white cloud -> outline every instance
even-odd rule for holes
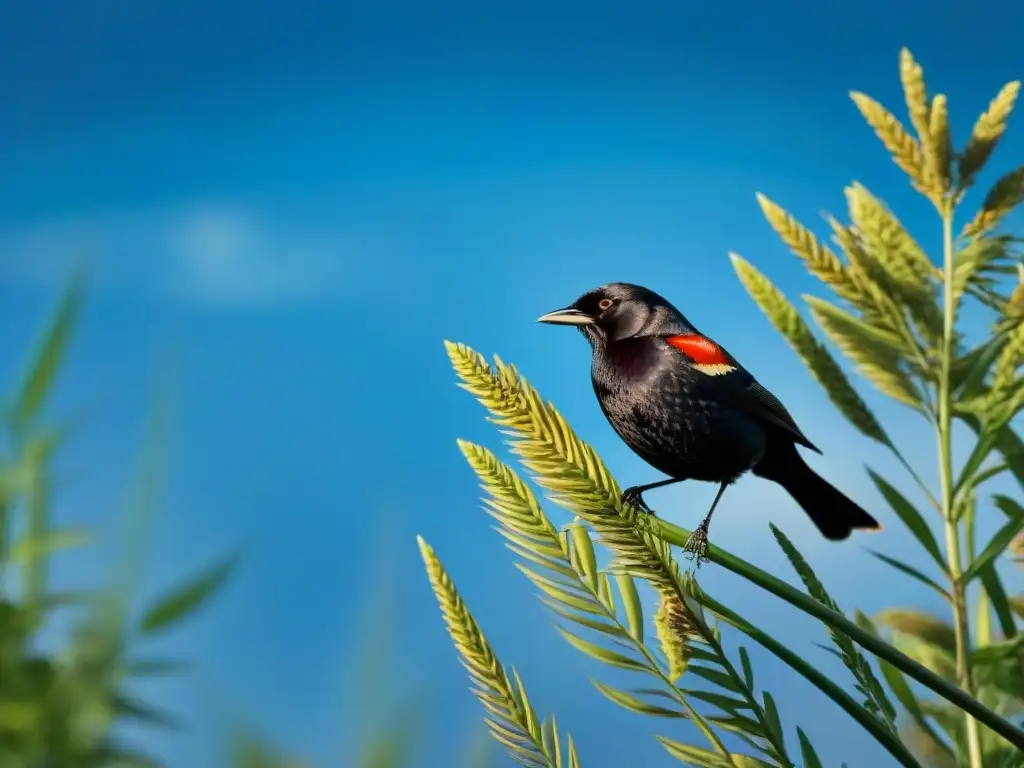
[[[47,287],[66,278],[72,261],[85,254],[91,262],[91,282],[97,290],[127,291],[151,297],[228,308],[237,308],[310,301],[332,295],[342,286],[343,270],[349,251],[342,239],[280,217],[260,215],[242,206],[223,204],[200,204],[153,212],[100,214],[40,222],[0,233],[0,279]]]

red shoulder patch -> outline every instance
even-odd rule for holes
[[[669,344],[680,351],[689,358],[697,365],[704,366],[731,366],[723,350],[711,340],[698,334],[684,334],[665,338]]]

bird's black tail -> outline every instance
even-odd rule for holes
[[[881,525],[859,506],[821,477],[806,463],[791,440],[781,438],[770,441],[763,459],[752,470],[753,474],[780,483],[803,509],[826,538],[832,540],[845,540],[854,529],[881,530]]]

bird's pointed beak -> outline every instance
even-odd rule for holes
[[[589,315],[579,310],[572,308],[566,308],[547,313],[538,318],[536,322],[551,324],[556,324],[578,326],[592,325],[596,320]]]

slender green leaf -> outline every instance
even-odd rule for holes
[[[536,543],[531,543],[532,549],[515,543],[507,542],[506,545],[515,555],[535,564],[560,576],[572,579],[578,578],[575,570],[564,563],[536,551],[537,547]],[[499,532],[509,540],[512,536],[507,529],[498,528]]]
[[[964,572],[962,578],[964,584],[968,584],[998,557],[1005,552],[1007,548],[1013,540],[1024,528],[1024,513],[1016,519],[1011,520],[999,529],[982,552],[968,567]]]
[[[894,696],[915,719],[923,719],[918,701],[911,688],[902,674],[891,665],[886,662],[880,662],[880,670]]]
[[[677,718],[685,718],[684,714],[678,710],[658,706],[632,694],[602,683],[597,680],[592,680],[595,687],[611,701],[628,710],[642,714],[662,717]]]
[[[998,430],[996,447],[1006,461],[1008,467],[1020,486],[1024,489],[1024,442],[1011,427],[1005,426]],[[975,414],[957,412],[957,417],[969,426],[971,430],[975,432],[976,436],[980,436],[984,429],[981,419]]]
[[[954,494],[959,495],[972,484],[980,468],[995,447],[999,438],[999,431],[995,429],[985,429],[980,435],[959,474],[954,485]]]
[[[563,602],[542,596],[541,600],[545,606],[558,615],[572,622],[617,639],[621,641],[624,636],[622,628],[606,619],[594,619],[567,608]]]
[[[749,655],[745,647],[740,646],[738,650],[740,658],[744,681],[748,689],[754,689],[754,679],[752,667],[749,657]]]
[[[975,608],[975,615],[974,634],[973,641],[976,646],[988,646],[992,641],[992,624],[991,619],[992,609],[991,602],[986,591],[983,589],[979,591]]]
[[[801,750],[801,754],[803,761],[803,768],[825,768],[805,733],[802,729],[798,727],[797,732]]]
[[[767,726],[770,728],[776,742],[781,745],[784,744],[784,734],[778,710],[774,700],[766,690],[763,694],[763,709]]]
[[[713,705],[725,712],[732,714],[736,714],[746,711],[751,711],[753,708],[752,704],[746,700],[709,691],[705,691],[692,689],[685,689],[684,692],[688,697],[703,701]]]
[[[58,371],[67,351],[74,328],[77,323],[84,297],[84,273],[79,268],[73,275],[41,339],[16,394],[14,415],[19,429],[24,429],[35,420],[54,384]]]
[[[1015,500],[1002,494],[995,494],[992,498],[996,506],[1010,521],[1024,519],[1024,508]]]
[[[725,673],[718,670],[701,665],[695,664],[691,664],[687,669],[688,673],[696,675],[725,690],[735,690],[735,686],[733,680]]]
[[[615,573],[615,578],[623,603],[624,611],[626,615],[628,631],[637,642],[642,644],[644,640],[644,619],[639,595],[633,577],[625,573]]]
[[[140,623],[141,633],[151,635],[164,631],[192,614],[208,601],[226,582],[237,565],[240,556],[236,554],[228,557],[173,590],[154,604],[146,613]]]
[[[621,654],[579,637],[560,626],[556,625],[556,629],[574,648],[595,659],[611,666],[632,671],[646,672],[648,668],[639,662]]]
[[[773,764],[748,755],[733,753],[718,753],[681,743],[658,735],[657,740],[664,746],[671,756],[687,765],[694,766],[698,768],[774,768]]]
[[[757,721],[746,715],[738,714],[725,714],[709,716],[707,720],[722,729],[737,735],[747,736],[749,738],[755,736],[762,736],[764,732],[762,728]]]
[[[598,570],[595,549],[585,526],[581,524],[575,524],[569,527],[572,544],[572,552],[576,557],[579,573],[587,582],[593,591],[598,591]]]
[[[22,538],[10,548],[9,555],[10,562],[14,564],[23,565],[37,559],[46,558],[62,550],[84,546],[89,543],[90,539],[89,533],[84,529],[50,529],[40,536],[26,536]]]
[[[899,518],[938,565],[945,573],[945,561],[934,537],[927,523],[915,507],[895,488],[882,477],[868,468],[868,474],[882,495]]]
[[[536,586],[549,598],[575,610],[604,618],[608,616],[608,612],[606,608],[595,600],[592,595],[587,594],[579,584],[551,579],[524,566],[520,563],[515,563],[515,567],[528,577],[532,583]]]
[[[951,386],[956,397],[967,398],[979,394],[984,383],[985,378],[1006,343],[1006,335],[1001,333],[992,336],[967,353],[957,358],[951,366]]]
[[[1000,578],[993,564],[991,563],[979,572],[979,577],[995,612],[1003,635],[1008,638],[1015,636],[1017,631],[1012,608]]]
[[[1009,470],[1008,465],[1004,462],[998,462],[990,465],[978,473],[975,478],[973,485],[975,489],[979,488],[986,482]]]
[[[937,592],[947,600],[951,599],[949,593],[939,584],[918,570],[907,564],[869,548],[869,553],[878,559],[896,569],[928,586]]]
[[[696,747],[669,739],[665,737],[657,736],[658,740],[666,749],[672,757],[687,765],[699,768],[735,768],[736,764],[727,753],[723,754]]]
[[[607,610],[609,614],[617,615],[617,611],[616,604],[610,578],[608,572],[602,571],[599,575],[599,597],[600,601]]]

